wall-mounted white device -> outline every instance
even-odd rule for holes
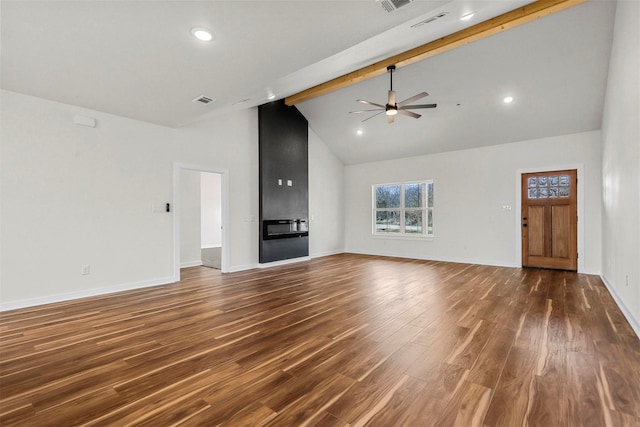
[[[75,115],[74,118],[74,123],[78,125],[85,126],[93,128],[95,128],[96,124],[96,120],[93,118],[85,116],[79,115]]]

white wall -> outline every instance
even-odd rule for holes
[[[602,222],[603,238],[603,277],[636,331],[640,335],[640,132],[640,29],[640,4],[636,1],[618,1],[603,119],[603,148],[602,152],[603,200]]]
[[[175,163],[201,166],[207,169],[228,171],[229,226],[228,259],[229,272],[257,267],[258,261],[258,109],[245,110],[207,119],[179,129],[168,128],[2,90],[0,150],[0,310],[172,282],[174,275],[173,213],[164,213],[164,204],[173,200],[173,168]],[[310,142],[311,155],[310,180],[322,184],[320,192],[311,191],[309,203],[319,221],[310,243],[315,254],[331,253],[342,248],[341,197],[342,188],[341,165],[315,135]],[[98,119],[94,129],[75,125],[73,118],[78,113]],[[90,275],[80,275],[83,264],[92,266]]]
[[[221,206],[222,202],[221,195],[221,175],[214,173],[206,173],[200,173],[201,203],[201,220],[200,224],[201,238],[201,248],[220,247],[222,242],[222,232],[221,228],[222,222],[222,211]]]
[[[584,241],[579,243],[581,272],[600,273],[601,170],[600,155],[600,132],[596,131],[495,146],[380,162],[346,166],[345,171],[345,213],[346,251],[350,252],[508,266],[521,266],[518,200],[519,171],[562,168],[568,166],[579,166],[585,175],[579,186],[583,188],[584,215],[578,225],[584,229]],[[434,179],[434,239],[409,239],[372,236],[372,214],[371,187],[375,184],[412,181],[422,179]],[[504,211],[502,205],[512,205],[512,211]]]
[[[152,208],[172,201],[173,162],[196,164],[229,171],[230,244],[229,251],[229,270],[238,270],[257,265],[257,224],[249,222],[258,215],[257,137],[258,133],[257,109],[246,110],[201,122],[179,129],[172,129],[2,90],[1,167],[0,284],[1,310],[106,292],[170,282],[174,274],[172,213],[153,213]],[[74,114],[84,114],[98,119],[96,129],[73,124]],[[91,275],[80,274],[82,265],[91,265]]]
[[[180,242],[180,261],[181,267],[188,267],[202,264],[201,255],[201,173],[197,171],[183,169],[180,173]]]
[[[344,252],[344,165],[311,129],[309,129],[309,202],[310,223],[309,252],[311,257],[315,257]]]

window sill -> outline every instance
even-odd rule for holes
[[[384,239],[401,240],[432,241],[436,238],[433,236],[427,236],[409,235],[405,235],[397,234],[399,235],[387,234],[372,234],[373,239]]]

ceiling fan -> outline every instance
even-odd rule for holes
[[[421,115],[407,110],[412,109],[434,108],[438,105],[436,104],[406,105],[424,97],[428,96],[428,93],[422,92],[409,98],[397,103],[395,101],[395,91],[393,91],[393,73],[396,69],[396,65],[391,65],[386,68],[390,76],[390,89],[388,92],[388,100],[386,105],[383,105],[360,99],[356,102],[379,107],[375,109],[352,111],[348,113],[361,113],[378,111],[379,112],[363,120],[363,122],[368,120],[384,112],[387,115],[388,123],[394,123],[395,115],[400,114],[415,118],[420,118]]]

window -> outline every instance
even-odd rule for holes
[[[387,235],[429,237],[433,237],[433,181],[423,181],[410,183],[375,185],[372,192],[373,203],[373,235]]]

